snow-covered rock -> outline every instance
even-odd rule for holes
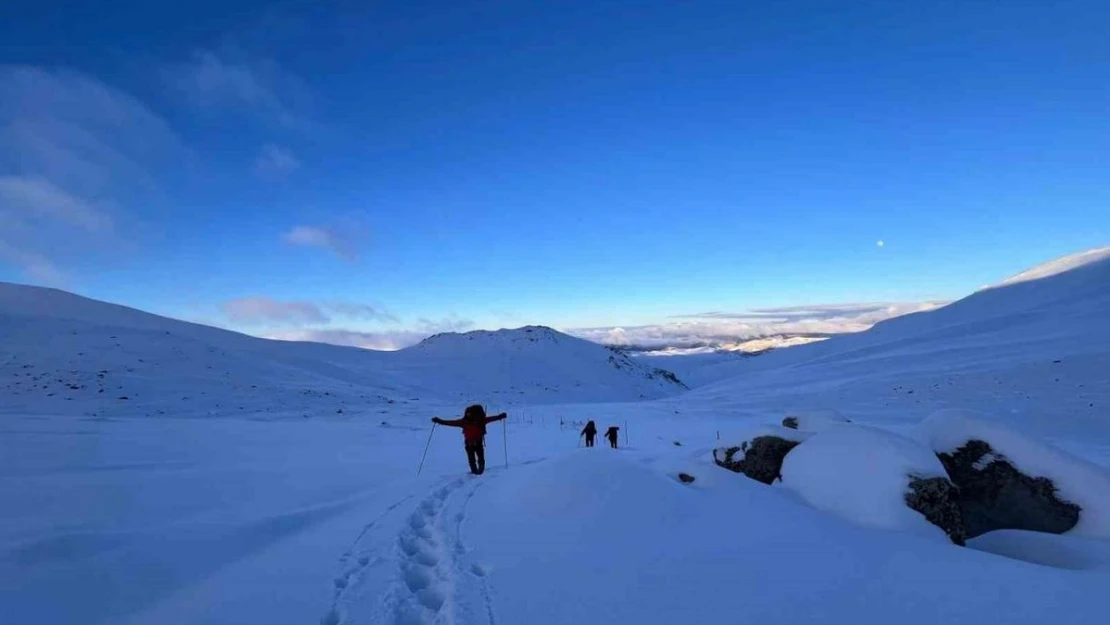
[[[1081,535],[1110,539],[1110,474],[1102,468],[994,422],[987,415],[963,410],[944,410],[936,413],[918,425],[916,436],[936,453],[953,482],[960,488],[960,501],[969,536],[974,537],[993,530],[1017,529],[1056,533],[1072,532]]]
[[[731,445],[719,447],[713,450],[714,461],[720,466],[739,473],[766,484],[772,484],[780,475],[780,470],[784,459],[791,450],[809,437],[810,433],[797,431],[770,425],[760,425]]]
[[[828,428],[840,423],[846,423],[851,422],[840,411],[832,409],[824,409],[820,410],[790,410],[782,422],[783,427],[811,432],[817,432]]]
[[[945,535],[958,544],[963,544],[963,530],[951,487],[941,486],[948,480],[943,467],[932,451],[915,441],[883,430],[857,425],[842,425],[814,435],[787,455],[781,468],[782,486],[794,492],[814,507],[866,526],[905,531],[936,537]],[[911,509],[911,504],[923,508],[919,510]]]

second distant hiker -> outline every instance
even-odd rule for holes
[[[593,447],[596,435],[597,435],[597,428],[593,420],[589,420],[579,436],[585,436],[585,443],[586,447]]]
[[[462,428],[465,447],[471,472],[476,475],[482,474],[485,468],[484,447],[484,437],[486,433],[486,427],[488,423],[504,420],[508,415],[504,412],[488,418],[482,405],[475,404],[467,407],[462,418],[454,420],[446,420],[436,417],[432,419],[435,423],[446,426]]]
[[[605,437],[610,441],[611,448],[617,448],[618,435],[619,427],[615,426],[610,426],[605,433]]]

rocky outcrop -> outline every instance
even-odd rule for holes
[[[959,490],[959,505],[963,516],[968,539],[991,531],[1001,529],[1017,529],[1061,534],[1070,530],[1079,522],[1081,506],[1059,497],[1056,486],[1050,478],[1028,475],[1020,471],[1003,455],[996,452],[987,441],[968,440],[964,445],[949,453],[937,453],[938,458]]]
[[[924,477],[909,475],[909,488],[905,496],[906,505],[924,516],[929,522],[943,530],[954,544],[964,546],[967,534],[963,517],[959,502],[959,489],[948,479],[941,477]]]
[[[805,411],[790,411],[782,421],[783,426],[790,429],[813,432],[817,432],[839,424],[850,423],[850,420],[843,416],[838,410],[807,410]]]
[[[748,477],[769,485],[779,478],[784,457],[800,442],[772,435],[762,435],[743,442],[738,446],[715,449],[713,455],[716,464],[732,471],[742,473]]]

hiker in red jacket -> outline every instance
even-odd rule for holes
[[[508,416],[504,412],[488,418],[482,405],[475,404],[467,407],[462,418],[454,420],[446,420],[436,417],[431,420],[440,425],[462,428],[465,447],[471,472],[476,475],[482,474],[485,468],[484,447],[484,439],[487,423],[503,420]]]

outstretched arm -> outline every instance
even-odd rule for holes
[[[507,418],[507,413],[502,413],[486,418],[486,423],[489,423],[503,420]]]
[[[449,420],[441,419],[437,417],[433,417],[432,421],[440,425],[456,427],[462,427],[463,423],[462,419]]]

